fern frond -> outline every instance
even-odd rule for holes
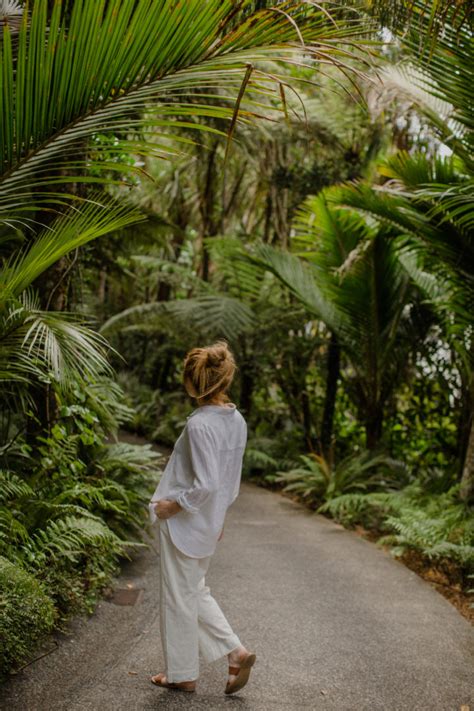
[[[0,503],[8,501],[8,500],[23,497],[33,496],[35,495],[33,490],[26,481],[25,481],[16,474],[8,471],[0,470]]]
[[[137,545],[133,542],[122,541],[101,521],[87,517],[78,517],[68,516],[57,521],[51,521],[46,528],[34,534],[24,550],[26,559],[32,566],[37,568],[47,563],[49,559],[64,556],[73,560],[84,551],[86,546],[104,546],[117,554],[121,552],[126,544]]]

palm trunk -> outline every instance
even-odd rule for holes
[[[219,223],[216,214],[216,207],[217,201],[216,197],[217,185],[217,152],[218,144],[215,142],[205,158],[207,158],[205,174],[202,179],[201,192],[199,200],[199,206],[201,217],[201,232],[200,236],[201,254],[201,261],[199,273],[203,281],[209,281],[210,259],[208,248],[203,241],[205,237],[215,236],[219,230]]]
[[[468,442],[460,485],[460,496],[465,501],[469,501],[472,497],[474,493],[474,418],[471,413],[471,422]]]
[[[305,440],[306,445],[309,451],[314,453],[316,448],[317,443],[312,436],[311,432],[312,428],[312,422],[310,400],[308,392],[306,388],[304,388],[301,394],[301,402],[303,417],[303,424]]]
[[[107,287],[107,270],[105,266],[103,266],[99,273],[98,296],[99,305],[103,306],[105,304]]]
[[[248,419],[251,413],[252,399],[255,382],[255,377],[250,365],[246,365],[241,368],[240,402],[240,408],[245,415],[246,419]]]
[[[366,445],[369,450],[372,450],[376,448],[381,438],[383,429],[383,408],[379,402],[372,410],[369,406],[369,412],[365,419],[366,441]]]
[[[322,453],[325,458],[329,458],[331,449],[335,407],[337,392],[338,382],[340,375],[340,347],[336,335],[332,333],[329,343],[327,357],[327,374],[325,398],[321,430],[321,447]]]

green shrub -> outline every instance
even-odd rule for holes
[[[447,558],[454,561],[467,570],[474,570],[474,518],[472,509],[459,499],[459,484],[444,494],[428,496],[419,492],[419,498],[405,495],[397,512],[387,517],[385,524],[390,532],[380,540],[380,544],[390,545],[394,554],[401,554],[407,550],[414,550],[431,559]]]
[[[52,630],[55,622],[55,610],[53,602],[46,593],[42,585],[36,578],[2,556],[0,556],[0,677],[5,678],[8,671],[12,665],[21,663],[45,635]]]
[[[472,508],[459,499],[459,485],[454,486],[442,494],[428,494],[424,491],[423,484],[417,480],[399,491],[346,494],[330,500],[318,508],[319,513],[328,513],[339,522],[350,526],[358,523],[385,535],[377,541],[381,545],[390,545],[393,555],[401,555],[406,551],[413,550],[432,560],[448,559],[453,561],[466,571],[472,570],[474,566],[474,518]]]
[[[56,626],[62,625],[73,613],[92,612],[103,589],[118,570],[121,558],[128,558],[131,549],[148,546],[142,542],[143,530],[148,524],[147,502],[156,485],[160,455],[149,446],[110,441],[119,422],[123,421],[128,411],[116,401],[121,392],[99,384],[84,389],[74,405],[61,404],[59,417],[52,428],[25,448],[19,436],[13,446],[22,449],[17,461],[11,456],[13,447],[9,450],[9,460],[17,467],[15,471],[0,468],[0,554],[35,577],[46,591],[56,610]]]
[[[283,491],[290,491],[299,495],[309,503],[319,503],[323,501],[329,501],[344,494],[385,489],[391,487],[400,488],[407,480],[408,472],[402,463],[382,454],[369,451],[347,457],[333,467],[324,457],[313,454],[299,456],[304,465],[288,471],[279,471],[274,475],[267,475],[266,480],[272,482],[281,482],[285,484]]]

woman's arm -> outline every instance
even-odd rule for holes
[[[210,494],[217,490],[219,483],[218,452],[218,445],[213,430],[205,424],[192,425],[188,424],[186,428],[191,467],[194,477],[193,486],[180,493],[176,500],[183,509],[190,513],[197,513],[209,498]]]

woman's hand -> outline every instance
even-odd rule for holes
[[[167,519],[178,513],[183,508],[175,501],[166,499],[162,499],[155,503],[155,510],[156,514],[159,519]]]

